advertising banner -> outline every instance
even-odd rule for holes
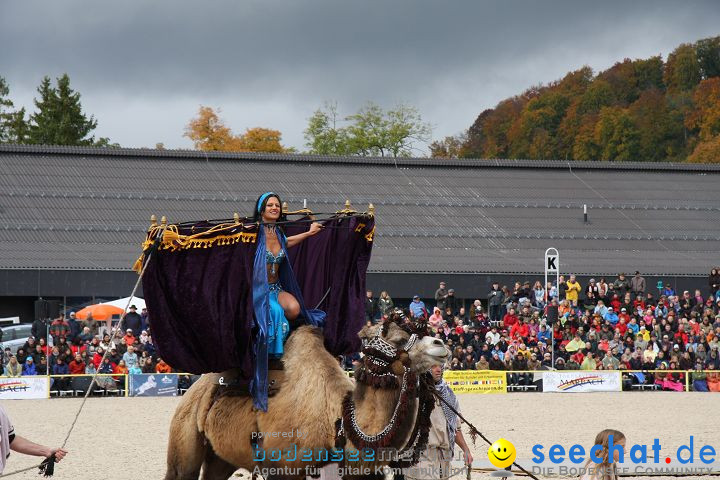
[[[506,393],[506,374],[501,371],[494,371],[486,370],[476,371],[471,370],[467,371],[445,371],[443,377],[452,389],[454,393]]]
[[[29,377],[6,377],[0,378],[0,400],[13,399],[42,399],[49,398],[49,377],[45,376],[31,376]]]
[[[173,374],[134,374],[130,376],[130,385],[129,396],[177,396],[178,380],[178,376]]]
[[[548,372],[543,372],[543,392],[601,392],[620,391],[622,386],[621,377],[621,373],[617,371],[550,371]]]

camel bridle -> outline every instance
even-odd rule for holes
[[[400,389],[399,396],[387,425],[378,434],[368,435],[357,423],[356,408],[350,392],[343,401],[342,417],[338,421],[338,427],[336,435],[336,447],[343,447],[347,436],[356,448],[377,450],[390,446],[404,420],[411,414],[408,407],[409,401],[420,396],[419,408],[415,423],[407,445],[399,451],[393,452],[393,466],[409,466],[417,463],[420,454],[426,446],[430,424],[429,417],[434,404],[432,395],[419,385],[418,376],[410,367],[410,358],[408,352],[418,341],[419,335],[413,332],[401,348],[397,347],[383,338],[382,333],[387,331],[387,324],[370,339],[363,339],[361,351],[364,355],[363,363],[356,371],[355,377],[357,382],[377,388],[388,389]]]

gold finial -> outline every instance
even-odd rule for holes
[[[235,224],[240,223],[240,218],[238,213],[236,211],[233,216]]]
[[[161,219],[161,226],[165,226],[167,224],[167,220],[166,216],[162,216]]]
[[[345,205],[343,209],[335,213],[340,214],[352,214],[356,213],[352,208],[351,203],[349,199],[345,200]]]
[[[375,210],[374,204],[370,203],[368,207],[368,213],[370,216],[374,216]]]
[[[284,201],[282,205],[282,212],[287,212],[289,209],[289,205],[287,201]]]
[[[151,223],[151,227],[155,227],[157,224],[157,219],[156,215],[152,214],[150,218]]]

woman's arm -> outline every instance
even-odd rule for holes
[[[324,228],[323,225],[317,222],[311,223],[310,229],[306,232],[291,236],[287,238],[287,248],[290,248],[300,243],[307,238],[316,234]]]

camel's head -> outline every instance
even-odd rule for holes
[[[382,362],[393,364],[401,363],[417,373],[425,373],[435,364],[444,364],[451,353],[440,339],[425,335],[427,326],[406,321],[402,311],[395,311],[383,324],[367,326],[361,330],[359,334],[363,344],[363,353]]]

